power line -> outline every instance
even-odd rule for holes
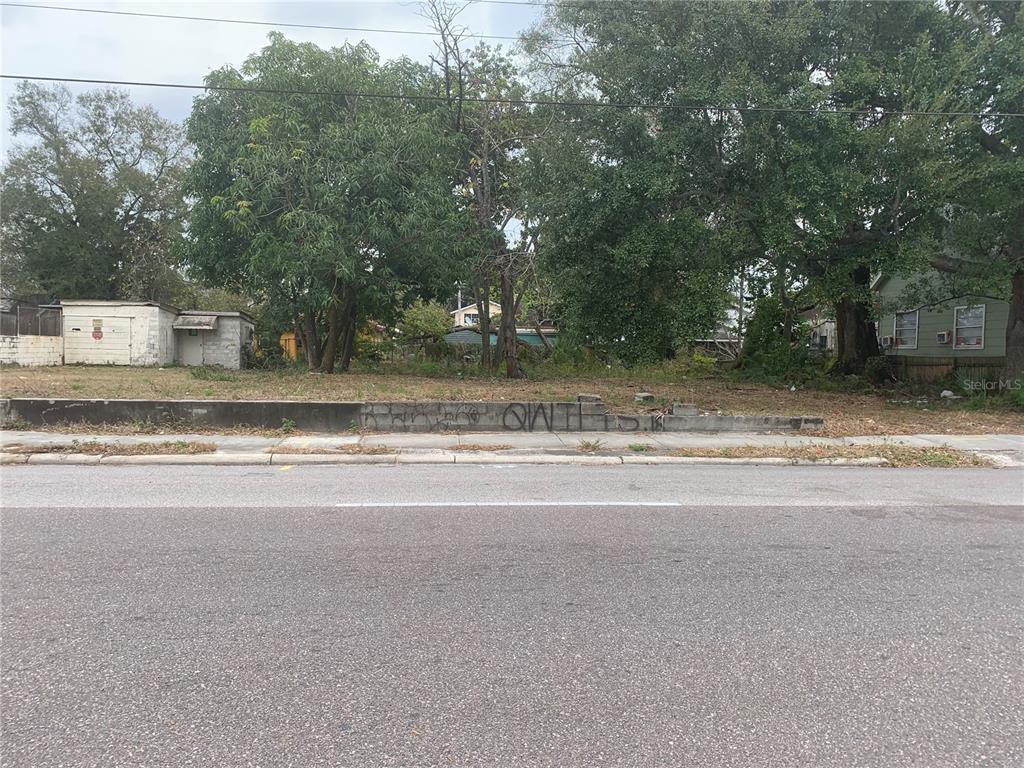
[[[517,106],[545,106],[634,109],[659,111],[769,113],[823,114],[844,114],[876,117],[887,116],[931,116],[935,117],[1024,118],[1024,112],[991,112],[895,110],[836,108],[768,107],[749,106],[745,107],[704,104],[654,104],[638,102],[606,102],[574,100],[512,99],[478,97],[462,97],[463,102]],[[422,94],[404,94],[372,92],[288,89],[253,86],[233,86],[122,80],[0,74],[2,79],[134,87],[149,87],[188,90],[200,90],[278,95],[299,95],[413,101],[448,101],[445,96]]]
[[[309,29],[367,33],[398,34],[437,37],[437,33],[433,31],[392,29],[358,27],[290,22],[279,22],[245,19],[183,15],[130,11],[123,11],[11,2],[1,2],[0,6],[45,10],[106,15],[149,18],[167,20],[180,20],[216,23]],[[486,39],[518,41],[519,36],[478,34],[464,33],[463,37]]]

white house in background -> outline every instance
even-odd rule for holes
[[[810,340],[811,346],[821,350],[835,352],[837,339],[836,321],[830,317],[818,306],[799,314],[800,318],[809,323],[811,332]]]
[[[193,366],[214,365],[237,369],[244,365],[244,348],[252,342],[254,323],[249,316],[242,312],[181,311],[174,307],[156,302],[135,302],[99,300],[62,300],[64,363],[151,366],[176,364]]]
[[[479,325],[479,312],[477,304],[473,303],[455,310],[449,313],[453,318],[453,327],[473,327]],[[500,313],[500,306],[495,302],[489,303],[489,314],[492,318]]]

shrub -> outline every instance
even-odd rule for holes
[[[691,369],[691,375],[700,378],[707,377],[713,373],[717,365],[717,359],[700,349],[695,349],[690,359]]]
[[[864,375],[874,386],[881,386],[896,381],[892,360],[888,356],[882,355],[869,357],[865,364]]]
[[[403,339],[442,338],[451,328],[452,322],[448,311],[441,305],[435,302],[429,302],[417,301],[405,310],[399,324],[399,331]]]

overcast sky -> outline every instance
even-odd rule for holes
[[[239,66],[248,55],[263,46],[272,27],[192,21],[115,16],[0,6],[0,68],[7,74],[199,83],[207,73],[226,64]],[[429,31],[430,25],[420,14],[419,2],[310,1],[248,2],[93,2],[26,0],[35,4],[268,21]],[[388,59],[404,55],[424,61],[433,50],[433,39],[425,36],[281,28],[289,38],[329,47],[364,39]],[[541,17],[540,8],[479,2],[467,7],[459,17],[470,33],[514,35]],[[180,121],[188,114],[195,92],[134,86],[129,91],[137,102],[153,104],[165,117]],[[5,147],[9,140],[7,103],[16,82],[2,79],[0,89],[3,99],[2,134]],[[71,85],[74,93],[90,87]]]

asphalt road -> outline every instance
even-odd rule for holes
[[[1019,472],[750,467],[432,468],[12,467],[2,471],[0,761],[5,766],[981,766],[1024,765],[1024,514]]]

